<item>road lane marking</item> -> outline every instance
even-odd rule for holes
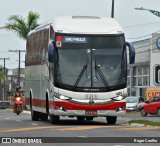
[[[87,130],[99,128],[108,128],[106,127],[110,128],[112,127],[112,128],[116,126],[80,126],[81,127],[73,126],[38,126],[40,127],[35,126],[37,127],[33,127],[19,128],[14,128],[6,129],[8,128],[2,129],[0,129],[0,132],[14,132],[29,131],[38,130],[45,129],[60,130],[60,131],[69,130],[75,131],[76,130]],[[120,127],[122,127],[121,125]]]
[[[11,132],[32,131],[37,130],[48,129],[52,130],[65,131],[81,131],[85,130],[100,129],[104,128],[116,130],[123,130],[134,131],[132,130],[137,131],[135,130],[139,131],[138,130],[144,131],[142,130],[149,130],[160,129],[159,127],[133,127],[117,126],[109,126],[105,125],[107,126],[39,126],[33,127],[19,128],[15,128],[5,129],[7,128],[3,129],[0,129],[0,132]],[[32,124],[34,124],[33,122]]]
[[[56,128],[60,128],[56,126],[42,126],[40,127],[34,127],[20,128],[8,129],[4,129],[0,130],[0,132],[15,132],[26,131],[30,131],[43,129],[47,129]]]
[[[125,130],[128,131],[126,130],[131,131],[136,131],[149,130],[156,129],[160,129],[159,127],[126,127],[122,128],[116,128],[116,130]]]
[[[75,126],[76,127],[71,127],[67,128],[69,127],[65,128],[60,128],[55,130],[66,131],[66,130],[69,131],[74,131],[78,130],[76,131],[84,130],[88,130],[92,129],[103,128],[107,126],[83,126],[79,127]]]
[[[11,118],[4,118],[8,120],[9,119]]]
[[[136,131],[140,130],[138,131],[143,130],[149,130],[160,129],[159,127],[131,127],[117,126],[82,126],[78,127],[77,126],[73,127],[64,127],[62,128],[60,127],[52,130],[67,131],[80,131],[85,130],[100,129],[105,128],[109,129],[122,130],[127,130],[130,131],[128,130],[132,131],[135,130]]]
[[[35,126],[39,124],[36,123],[30,123]]]
[[[79,126],[81,127],[73,126],[75,127],[70,127],[58,128],[54,130],[67,131],[75,131],[78,130],[76,131],[86,130],[96,129],[100,128],[98,129],[103,128],[110,128],[117,127],[119,126]],[[125,126],[121,126],[119,127],[124,127]]]

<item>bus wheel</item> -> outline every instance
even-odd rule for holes
[[[59,123],[60,117],[59,116],[51,115],[50,116],[50,120],[51,124],[55,124]]]
[[[87,122],[88,121],[92,121],[94,117],[86,117]]]
[[[84,121],[85,119],[86,118],[82,116],[78,116],[77,119],[79,121]]]
[[[48,119],[48,114],[41,113],[41,115],[40,119],[43,121],[47,121]]]
[[[39,113],[33,110],[32,105],[31,103],[31,117],[32,121],[38,121],[39,119]]]
[[[117,120],[117,117],[115,116],[107,116],[106,118],[108,125],[115,124]]]
[[[32,121],[38,121],[39,119],[39,113],[35,111],[31,110],[31,117]]]

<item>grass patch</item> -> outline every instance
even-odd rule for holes
[[[135,123],[147,125],[154,126],[160,126],[160,122],[156,122],[147,120],[133,120],[128,122],[130,123],[128,124]]]

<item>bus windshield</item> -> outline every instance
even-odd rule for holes
[[[126,51],[125,46],[124,35],[120,35],[116,36],[115,35],[105,36],[70,36],[66,35],[68,36],[63,36],[62,42],[62,46],[57,48],[56,49],[57,58],[55,62],[55,84],[60,88],[71,90],[80,91],[78,90],[85,91],[90,91],[91,89],[95,89],[95,91],[103,91],[116,90],[124,87],[124,84],[126,87],[127,70],[127,66]]]

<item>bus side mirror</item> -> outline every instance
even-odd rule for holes
[[[48,60],[51,64],[52,63],[54,62],[54,42],[52,41],[50,41],[48,45]]]
[[[128,46],[129,50],[129,62],[130,64],[134,64],[135,62],[135,49],[132,43],[130,43],[126,42],[126,46]]]

